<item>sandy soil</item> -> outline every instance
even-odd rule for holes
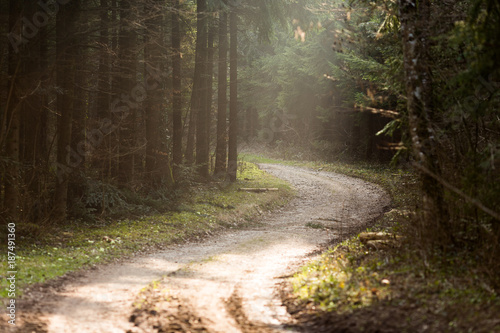
[[[76,279],[64,284],[60,290],[46,291],[36,296],[37,307],[42,313],[33,327],[33,331],[64,332],[161,332],[189,331],[182,323],[160,331],[160,324],[153,328],[150,320],[136,314],[130,319],[134,310],[132,306],[141,290],[152,281],[161,279],[163,296],[158,298],[159,304],[148,315],[152,317],[164,316],[163,321],[168,323],[168,308],[175,304],[176,310],[194,324],[190,326],[193,332],[250,332],[285,331],[283,324],[289,322],[290,318],[277,293],[276,286],[300,265],[312,258],[320,245],[349,235],[373,222],[391,204],[388,195],[376,186],[347,176],[280,165],[261,165],[262,169],[291,183],[297,190],[298,195],[287,207],[262,217],[257,226],[249,229],[230,231],[201,243],[190,243],[172,247],[166,250],[118,264],[104,266],[84,273]],[[178,315],[169,317],[173,323]]]

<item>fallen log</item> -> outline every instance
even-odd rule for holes
[[[359,238],[362,244],[373,250],[380,250],[395,247],[397,246],[397,240],[402,237],[392,234],[381,232],[364,232],[359,234]]]
[[[359,238],[362,243],[365,243],[371,240],[388,240],[395,239],[395,235],[383,232],[363,232],[359,234]]]
[[[278,188],[240,188],[239,191],[256,192],[258,193],[263,192],[274,191],[278,191]]]

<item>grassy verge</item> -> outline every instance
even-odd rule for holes
[[[357,164],[331,164],[320,162],[286,161],[266,158],[254,155],[244,155],[244,160],[259,163],[277,163],[331,171],[360,178],[380,185],[389,192],[393,200],[393,209],[380,219],[374,229],[401,234],[405,236],[396,247],[377,251],[364,246],[356,236],[324,252],[319,259],[304,267],[290,279],[285,300],[290,311],[298,321],[314,331],[328,331],[334,327],[337,331],[354,332],[500,332],[500,299],[481,270],[481,266],[466,249],[453,254],[441,255],[438,250],[431,256],[422,254],[411,235],[414,211],[419,193],[417,179],[412,173],[379,165]]]
[[[346,332],[500,332],[500,302],[497,294],[488,285],[477,269],[477,263],[469,262],[471,258],[453,258],[454,264],[437,258],[426,260],[421,257],[418,252],[402,245],[396,249],[383,251],[369,250],[355,237],[322,254],[320,259],[303,268],[292,278],[288,303],[289,310],[295,313],[298,321],[304,323],[320,332],[326,328],[335,326],[339,331]]]
[[[500,298],[497,291],[489,284],[487,276],[474,254],[460,248],[454,253],[443,253],[437,248],[433,254],[421,250],[412,233],[413,215],[419,196],[417,179],[413,173],[380,165],[285,161],[248,154],[243,159],[258,163],[277,163],[331,171],[363,179],[380,185],[389,192],[393,200],[393,209],[380,219],[374,229],[400,234],[405,236],[396,247],[377,251],[364,246],[356,236],[324,252],[319,259],[304,267],[290,279],[285,299],[289,310],[300,323],[305,323],[310,330],[319,332],[332,330],[346,332],[500,332]]]
[[[105,263],[140,252],[191,239],[200,239],[225,228],[243,228],[264,210],[270,210],[285,203],[294,195],[287,183],[265,173],[251,163],[243,162],[239,166],[238,182],[231,184],[222,184],[200,185],[191,189],[180,202],[175,211],[166,214],[149,216],[140,219],[128,220],[115,220],[104,223],[85,223],[81,222],[55,229],[52,233],[34,241],[30,239],[18,239],[16,244],[17,256],[17,296],[21,295],[25,287],[44,282],[69,272],[74,271],[100,263]],[[242,187],[276,187],[280,189],[278,192],[252,193],[237,191]],[[7,294],[7,280],[2,277],[0,287],[0,298],[5,301]],[[1,272],[7,272],[7,262],[3,260],[0,266]]]

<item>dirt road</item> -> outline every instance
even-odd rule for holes
[[[243,230],[230,231],[201,243],[176,246],[161,252],[114,265],[108,265],[86,273],[76,281],[70,283],[54,297],[42,300],[44,312],[43,318],[48,332],[155,332],[145,324],[136,328],[129,319],[132,312],[132,304],[141,290],[152,281],[163,277],[161,283],[165,298],[175,299],[183,308],[202,322],[202,329],[194,331],[223,333],[265,331],[264,327],[271,331],[284,331],[281,325],[288,321],[288,316],[276,293],[276,284],[300,264],[322,243],[349,233],[372,222],[390,203],[389,197],[380,188],[357,179],[335,174],[279,165],[261,165],[262,169],[291,183],[297,190],[298,196],[286,207],[264,217],[257,227]]]

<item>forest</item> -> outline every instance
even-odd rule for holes
[[[405,209],[412,211],[383,230],[404,236],[405,244],[425,260],[423,271],[432,271],[427,262],[440,257],[449,264],[462,257],[477,275],[479,283],[494,299],[500,290],[500,131],[500,1],[494,0],[139,0],[0,0],[0,211],[2,244],[10,244],[7,234],[15,226],[18,247],[29,243],[51,244],[50,237],[62,237],[77,230],[98,228],[122,221],[182,212],[193,193],[207,191],[217,198],[219,191],[244,187],[275,187],[250,183],[248,156],[299,162],[346,166],[348,176],[359,166],[374,166],[390,175],[408,174],[416,182],[402,181],[389,194],[394,198],[406,192]],[[224,210],[237,204],[217,203]],[[194,207],[197,218],[207,214]]]

